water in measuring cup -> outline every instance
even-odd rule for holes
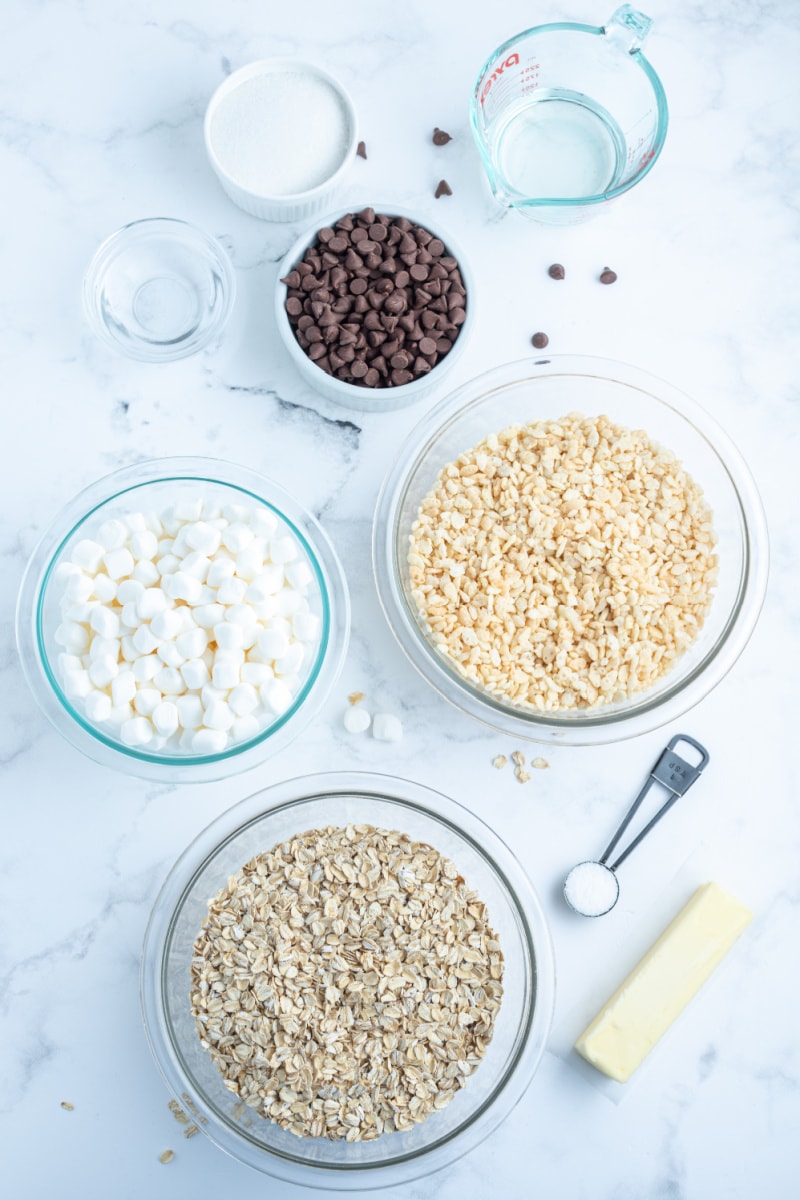
[[[608,112],[583,94],[556,89],[542,89],[511,110],[496,138],[495,160],[497,172],[510,192],[532,199],[577,199],[603,193],[618,183],[624,170],[626,158],[624,137],[620,128]]]

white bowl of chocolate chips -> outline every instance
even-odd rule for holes
[[[474,321],[474,286],[465,258],[450,236],[433,225],[393,207],[340,210],[315,223],[290,249],[280,264],[276,296],[276,314],[279,331],[295,364],[307,382],[326,397],[351,409],[374,412],[394,410],[415,403],[434,389],[464,351]]]

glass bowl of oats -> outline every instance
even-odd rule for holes
[[[635,736],[674,720],[702,699],[729,671],[751,636],[763,601],[768,573],[768,534],[763,509],[752,475],[727,434],[702,408],[672,386],[628,365],[588,357],[558,356],[505,364],[461,386],[422,419],[400,452],[379,494],[373,533],[373,564],[379,596],[389,624],[410,661],[441,695],[473,717],[516,738],[573,745],[601,744]]]
[[[551,1023],[555,988],[552,946],[542,907],[518,860],[494,832],[459,803],[420,785],[383,775],[332,773],[287,781],[258,792],[219,817],[191,844],[172,869],[154,905],[142,950],[141,997],[147,1038],[161,1075],[188,1119],[234,1157],[272,1176],[304,1186],[348,1191],[397,1185],[442,1168],[482,1142],[521,1099],[542,1056]]]

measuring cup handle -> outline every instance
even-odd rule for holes
[[[611,42],[618,45],[620,49],[629,54],[635,53],[641,49],[648,35],[653,23],[652,19],[640,11],[635,9],[628,3],[617,8],[603,28],[603,35]]]

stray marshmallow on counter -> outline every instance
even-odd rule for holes
[[[161,513],[134,513],[102,522],[92,537],[80,540],[55,575],[62,587],[61,622],[53,637],[62,650],[57,661],[64,691],[90,722],[110,732],[130,748],[174,754],[217,754],[257,736],[293,707],[319,649],[321,630],[314,573],[295,534],[266,506],[220,504],[210,497],[184,494]]]
[[[351,733],[360,733],[364,732],[369,728],[371,721],[370,715],[363,707],[357,706],[351,706],[345,712],[343,718],[343,723],[346,730]]]
[[[393,714],[381,713],[374,716],[372,728],[373,737],[378,740],[389,742],[399,742],[403,736],[403,728],[400,719]]]

